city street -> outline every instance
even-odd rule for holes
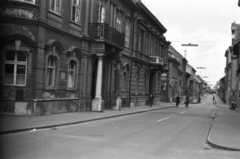
[[[124,159],[149,159],[153,158],[170,159],[235,159],[239,158],[240,153],[236,151],[218,150],[210,147],[206,142],[213,118],[216,113],[218,108],[212,104],[212,100],[211,96],[207,96],[202,99],[202,104],[191,104],[187,109],[182,105],[178,108],[171,108],[114,118],[83,123],[71,126],[57,127],[49,129],[35,130],[30,131],[4,135],[0,135],[1,159],[20,158],[29,159],[38,158],[42,158],[46,159],[51,158],[60,159],[64,158],[99,159]]]

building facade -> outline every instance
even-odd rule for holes
[[[83,104],[87,99],[86,95],[88,91],[84,87],[87,83],[87,79],[83,80],[87,75],[86,69],[89,67],[90,55],[82,50],[82,37],[84,33],[84,23],[81,12],[75,10],[83,10],[85,3],[81,1],[76,1],[76,3],[68,3],[67,1],[23,0],[8,0],[1,7],[2,20],[1,27],[1,81],[0,85],[1,89],[1,112],[25,115],[36,115],[69,112],[85,110],[90,108]],[[64,11],[62,6],[65,6]]]
[[[147,104],[148,94],[154,94],[155,98],[155,103],[159,102],[161,97],[161,74],[168,71],[167,65],[167,51],[170,44],[163,35],[167,30],[140,1],[110,0],[74,0],[70,1],[58,0],[5,0],[1,6],[1,18],[0,31],[1,37],[0,41],[1,55],[0,83],[1,91],[0,112],[21,115],[39,115],[81,111],[102,111],[105,109],[110,109],[119,110],[123,107],[127,107]]]
[[[180,71],[180,65],[181,65],[179,61],[181,61],[175,57],[173,53],[175,51],[176,51],[171,45],[169,51],[168,56],[168,62],[169,72],[167,74],[167,80],[163,82],[166,83],[167,90],[166,95],[166,101],[169,102],[175,101],[175,97],[178,96],[180,96],[179,85],[180,84],[179,82],[181,78]]]
[[[134,21],[133,34],[134,41],[133,44],[130,68],[130,81],[131,85],[130,90],[130,106],[140,105],[144,105],[148,103],[149,94],[154,94],[154,103],[159,104],[161,100],[162,95],[161,78],[162,74],[168,72],[167,59],[167,54],[170,43],[164,36],[167,30],[157,19],[146,7],[141,1],[138,1],[138,5],[139,11],[136,16],[136,20]]]

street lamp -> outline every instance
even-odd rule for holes
[[[198,69],[206,69],[206,67],[195,67]]]
[[[182,46],[198,46],[198,44],[193,44],[190,43],[186,44],[182,44]]]

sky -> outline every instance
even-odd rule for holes
[[[231,40],[232,36],[231,31],[231,24],[235,22],[240,24],[240,7],[238,7],[238,0],[142,0],[142,3],[154,14],[167,30],[168,31],[164,34],[166,38],[177,51],[184,56],[184,53],[186,49],[188,63],[198,72],[196,74],[200,75],[206,81],[214,86],[225,74],[224,71],[226,64],[225,52],[231,45]],[[189,44],[187,43],[198,44],[197,47],[182,46],[182,44]],[[198,67],[202,67],[206,69],[198,69]]]

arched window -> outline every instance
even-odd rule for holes
[[[4,65],[4,84],[6,85],[25,86],[26,86],[27,67],[28,61],[27,55],[25,51],[10,50],[5,54]]]
[[[56,46],[52,46],[52,48],[50,50],[49,54],[47,55],[46,78],[46,86],[50,88],[56,87],[57,85],[58,69],[58,62],[59,64],[58,56],[60,52],[59,48]]]
[[[47,65],[47,85],[49,86],[53,86],[55,85],[56,69],[57,62],[56,58],[52,55],[50,55],[48,56]]]
[[[77,72],[78,64],[76,60],[72,59],[69,61],[68,70],[68,88],[75,88],[77,83]]]

